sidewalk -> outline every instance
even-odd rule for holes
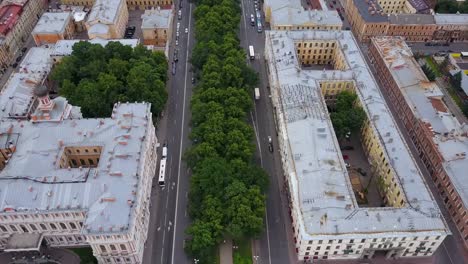
[[[221,243],[219,248],[220,258],[220,264],[233,264],[232,244],[232,240],[225,240],[225,243]]]

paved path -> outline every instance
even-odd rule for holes
[[[66,249],[54,248],[48,248],[44,249],[41,249],[40,252],[5,252],[0,255],[0,263],[5,264],[39,264],[43,263],[72,264],[80,264],[80,259],[78,255],[71,251]]]
[[[220,256],[220,263],[223,264],[233,264],[232,245],[232,240],[225,240],[225,243],[221,243],[220,248],[219,246]]]

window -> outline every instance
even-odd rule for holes
[[[52,229],[53,230],[57,230],[57,228],[55,224],[51,223],[50,224],[50,225]]]
[[[64,223],[60,223],[60,227],[63,229],[67,229],[66,225]]]
[[[123,244],[120,245],[121,250],[126,251],[127,250],[125,245]]]
[[[113,251],[116,251],[116,249],[115,245],[110,245],[110,249]]]
[[[0,228],[3,232],[7,232],[7,230],[5,226],[1,225],[0,224]]]
[[[17,232],[18,231],[16,227],[17,226],[11,225],[10,224],[10,228],[11,228],[13,232]]]
[[[71,228],[73,229],[77,229],[75,224],[72,222],[69,223]]]
[[[47,230],[47,227],[43,224],[41,222],[40,227],[43,231]]]
[[[32,224],[30,224],[30,226],[33,231],[37,231],[37,229],[36,225]]]
[[[106,247],[104,245],[100,245],[100,249],[102,252],[106,252]]]

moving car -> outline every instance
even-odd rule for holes
[[[250,22],[252,26],[255,26],[255,18],[253,14],[251,14],[250,17]]]
[[[188,34],[188,28],[185,28],[185,33]]]

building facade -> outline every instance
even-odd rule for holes
[[[92,39],[96,38],[107,39],[118,39],[123,38],[128,20],[128,10],[126,5],[126,1],[122,0],[96,0],[93,6],[86,22],[86,26],[89,38]]]
[[[12,61],[17,51],[21,49],[24,44],[27,40],[35,25],[39,18],[45,10],[47,1],[41,0],[34,1],[30,0],[9,0],[1,2],[0,6],[0,20],[4,22],[0,27],[0,66],[4,69],[8,67]]]
[[[138,10],[143,10],[150,9],[156,7],[163,7],[167,8],[174,4],[172,0],[126,0],[127,5],[131,10],[140,9]],[[85,6],[90,7],[94,4],[96,0],[61,0],[61,3],[66,5]]]
[[[468,246],[468,230],[466,230],[468,221],[467,210],[467,204],[468,198],[465,192],[465,182],[464,178],[468,169],[468,163],[465,156],[468,151],[468,128],[464,125],[460,124],[456,118],[452,115],[442,99],[443,94],[435,83],[429,82],[418,64],[412,55],[411,51],[402,38],[381,37],[372,39],[369,54],[372,62],[380,74],[377,76],[382,88],[388,92],[389,97],[418,151],[421,159],[426,167],[438,189],[441,196],[467,248]]]
[[[431,256],[450,232],[425,181],[388,108],[351,32],[347,31],[305,31],[266,31],[265,56],[269,81],[275,113],[278,144],[287,189],[294,242],[299,260],[332,259],[368,259],[378,255],[395,258]],[[350,179],[351,170],[346,164],[328,112],[333,106],[338,94],[345,90],[356,94],[360,105],[366,113],[366,119],[359,135],[363,150],[376,181],[380,183],[382,204],[378,207],[361,206]]]
[[[445,41],[449,42],[468,41],[468,14],[429,14],[427,5],[424,1],[420,0],[405,1],[347,0],[345,4],[347,17],[354,33],[357,39],[362,42],[370,42],[371,37],[384,36],[399,36],[404,37],[406,41],[422,42],[433,41]]]
[[[53,44],[60,40],[73,38],[73,35],[75,31],[75,26],[73,22],[72,13],[70,12],[58,12],[54,13],[44,13],[36,25],[32,32],[32,35],[37,46],[45,44]]]
[[[143,40],[144,45],[152,45],[160,47],[165,47],[172,34],[173,9],[152,9],[150,10],[145,10],[144,14],[141,16],[142,20],[142,25],[141,25]]]

